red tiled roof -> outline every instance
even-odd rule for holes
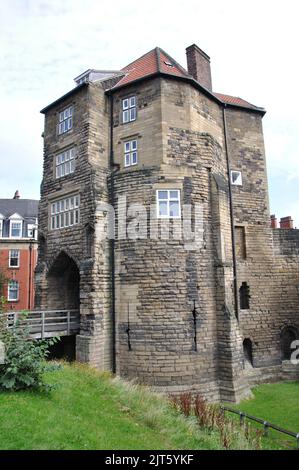
[[[130,83],[141,78],[160,72],[183,77],[190,77],[187,71],[182,68],[179,64],[161,49],[157,47],[156,48],[147,53],[122,69],[121,70],[126,74],[113,88],[117,88]]]
[[[194,80],[190,74],[164,51],[161,48],[157,47],[150,51],[123,68],[120,70],[126,74],[122,77],[112,89],[116,89],[142,78],[159,73],[161,73],[188,79]],[[264,110],[238,97],[217,93],[211,92],[217,99],[224,103],[250,109],[264,111]]]
[[[229,104],[244,107],[254,109],[261,109],[250,103],[238,97],[217,93],[213,93],[215,96],[223,102]]]

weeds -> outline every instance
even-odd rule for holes
[[[219,432],[220,442],[224,449],[236,449],[236,444],[240,445],[240,442],[244,442],[244,447],[259,449],[261,448],[261,441],[262,431],[251,429],[249,424],[247,423],[241,426],[226,416],[219,406],[208,404],[206,400],[199,395],[194,396],[190,393],[183,393],[178,396],[171,396],[170,401],[173,407],[179,412],[186,416],[186,417],[195,416],[198,426],[203,429],[210,431],[210,432],[214,431]]]

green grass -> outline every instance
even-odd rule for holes
[[[136,449],[220,449],[219,436],[215,433],[209,433],[198,428],[194,421],[185,418],[174,411],[167,401],[151,393],[145,389],[99,373],[92,369],[78,364],[68,365],[64,363],[62,369],[47,374],[47,383],[57,383],[57,388],[47,395],[24,391],[15,393],[0,392],[0,449]]]
[[[259,385],[252,390],[254,398],[242,402],[233,407],[249,414],[269,422],[287,430],[299,433],[299,382],[279,382],[281,383]],[[263,438],[262,441],[263,448],[268,449],[275,449],[296,448],[296,439],[272,430],[269,433],[269,438]],[[258,424],[254,425],[252,421],[252,426],[262,429],[262,426]]]

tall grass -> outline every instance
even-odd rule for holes
[[[214,405],[208,404],[206,400],[198,394],[195,396],[190,393],[183,393],[178,396],[173,397],[169,397],[171,403],[175,410],[187,417],[195,416],[198,428],[218,433],[220,437],[220,444],[225,449],[261,449],[262,430],[251,429],[249,424],[245,423],[241,426],[233,420],[227,417],[218,405]]]

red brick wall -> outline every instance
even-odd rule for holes
[[[7,301],[6,310],[15,310],[34,309],[34,271],[37,261],[37,253],[36,244],[33,245],[31,253],[31,263],[30,260],[30,252],[28,243],[22,248],[17,247],[13,242],[10,246],[6,242],[5,247],[0,246],[0,265],[6,276],[9,279],[15,280],[19,282],[19,301]],[[9,268],[9,251],[20,249],[20,268]],[[4,295],[7,300],[8,294],[8,286],[5,284]]]

